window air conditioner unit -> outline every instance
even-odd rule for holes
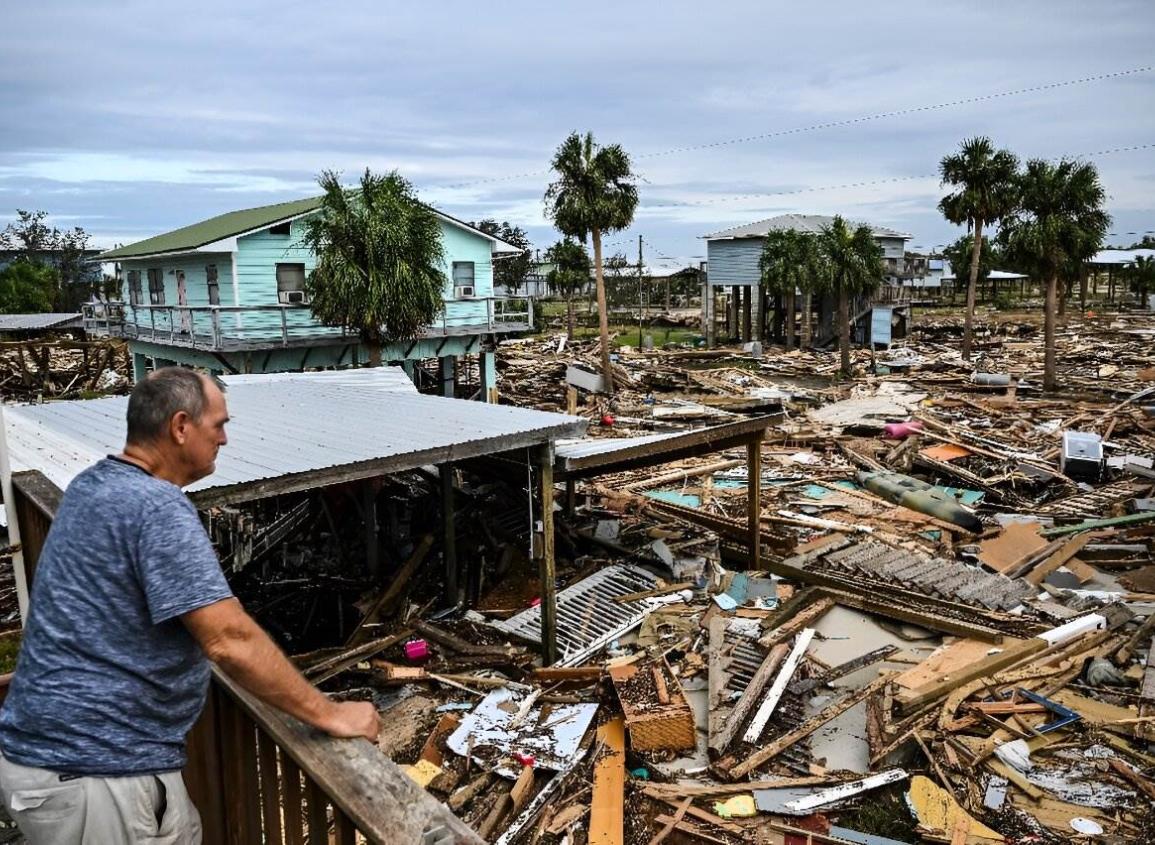
[[[285,304],[304,304],[308,302],[305,291],[287,291],[280,294],[280,301]]]
[[[475,297],[475,287],[472,285],[459,285],[455,287],[455,298],[471,298]]]

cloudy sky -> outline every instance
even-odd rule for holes
[[[856,2],[638,2],[341,2],[107,2],[5,2],[0,33],[0,224],[18,208],[47,209],[59,226],[83,226],[100,246],[133,241],[230,210],[309,196],[321,169],[340,169],[352,181],[363,168],[400,170],[427,201],[465,220],[493,217],[524,226],[541,248],[556,239],[541,209],[551,153],[571,130],[592,130],[599,141],[624,145],[640,177],[641,204],[633,228],[606,240],[634,256],[641,233],[653,264],[681,263],[704,256],[704,233],[786,212],[836,213],[910,231],[912,247],[933,247],[959,234],[938,215],[937,161],[967,135],[982,133],[1024,157],[1086,156],[1098,165],[1108,193],[1116,244],[1155,227],[1155,7],[1151,0],[1067,0]]]

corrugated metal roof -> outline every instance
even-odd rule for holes
[[[131,244],[106,251],[99,256],[101,261],[192,251],[204,246],[291,219],[315,210],[320,207],[323,197],[319,196],[230,212]],[[521,248],[430,206],[422,204],[440,217],[493,241],[499,254],[520,253]]]
[[[35,313],[33,314],[6,314],[0,315],[0,332],[44,330],[55,328],[70,327],[66,324],[73,323],[78,327],[82,324],[82,315],[77,313]]]
[[[705,239],[718,239],[756,237],[764,237],[771,231],[780,231],[791,230],[815,234],[820,233],[824,227],[830,226],[833,222],[833,216],[819,215],[785,214],[706,235]],[[848,224],[856,226],[867,224],[875,238],[912,238],[910,234],[860,221],[847,220]]]
[[[230,212],[128,245],[110,250],[101,255],[101,261],[194,250],[205,245],[251,231],[262,228],[316,209],[320,205],[321,197],[312,197],[304,199]]]
[[[616,452],[622,449],[679,437],[685,432],[674,431],[638,437],[615,438],[577,439],[559,440],[555,446],[555,456],[562,460],[572,460]]]
[[[365,477],[540,444],[556,438],[580,435],[587,424],[583,419],[519,408],[422,395],[400,383],[399,368],[373,368],[334,372],[228,377],[229,443],[220,450],[215,474],[186,488],[199,505],[245,500],[354,478]],[[62,489],[84,468],[123,447],[126,425],[127,396],[4,408],[13,470],[39,470]]]

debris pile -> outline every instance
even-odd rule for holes
[[[68,399],[81,398],[98,393],[127,393],[130,387],[131,367],[127,344],[119,340],[81,341],[43,338],[0,342],[0,395],[6,401],[38,401],[44,399]]]
[[[373,699],[383,712],[380,748],[489,841],[502,843],[821,842],[1150,842],[1155,812],[1155,351],[1153,321],[1115,319],[1071,326],[1059,336],[1066,393],[1047,397],[1040,392],[1041,338],[1027,322],[983,334],[979,361],[965,363],[951,344],[951,326],[924,325],[904,348],[855,356],[860,378],[849,384],[822,378],[838,366],[831,353],[670,350],[618,353],[614,399],[598,392],[596,344],[534,339],[500,347],[504,400],[550,410],[574,409],[601,422],[599,434],[618,437],[705,426],[751,415],[770,415],[756,478],[742,448],[580,481],[572,514],[558,514],[558,662],[541,667],[542,614],[528,554],[501,551],[527,541],[532,529],[499,495],[477,496],[474,514],[486,527],[489,565],[475,609],[446,609],[388,588],[362,607],[390,606],[343,648],[300,657],[308,676],[339,695]],[[761,569],[751,570],[747,505],[759,500]]]

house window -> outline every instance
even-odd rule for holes
[[[163,276],[163,271],[158,268],[149,268],[147,272],[150,304],[157,305],[163,305],[165,302],[165,294]]]
[[[278,302],[285,304],[304,304],[308,301],[305,289],[305,265],[301,263],[277,263],[276,270]]]
[[[141,275],[139,270],[128,270],[128,281],[129,303],[134,306],[140,305],[142,301]]]
[[[452,272],[455,298],[471,297],[475,296],[475,267],[474,262],[452,262]]]
[[[291,230],[291,222],[284,222],[275,225],[269,228],[268,231],[269,235],[289,237],[290,236]]]
[[[206,266],[206,277],[208,296],[208,301],[210,305],[220,305],[219,280],[217,266],[215,264]]]

